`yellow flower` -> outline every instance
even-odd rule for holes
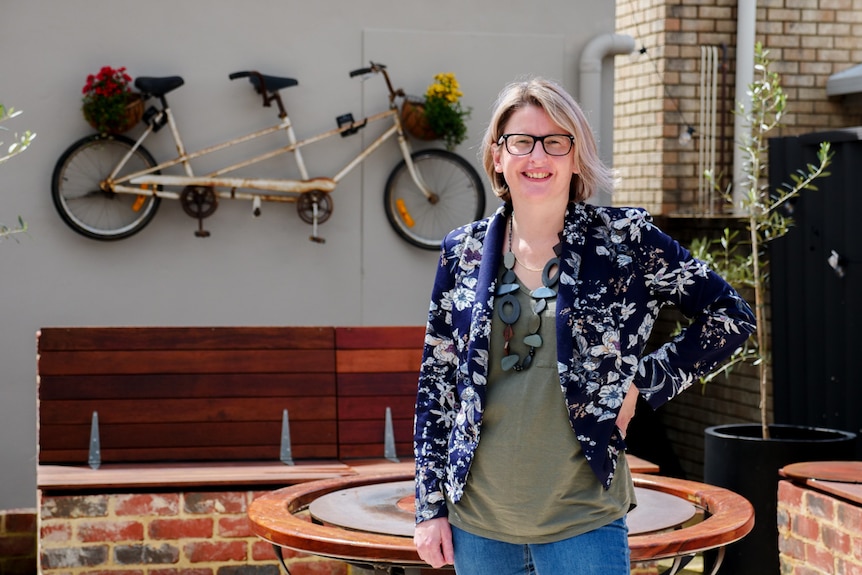
[[[470,108],[463,108],[459,101],[463,94],[453,72],[439,73],[434,76],[434,83],[428,86],[425,95],[425,116],[433,132],[446,141],[446,147],[451,150],[466,138],[466,125],[464,120],[470,115]]]

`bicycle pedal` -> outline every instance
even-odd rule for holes
[[[309,236],[309,240],[313,242],[321,244],[325,244],[326,243],[326,239],[321,237],[317,237],[312,235],[313,236]]]
[[[364,126],[364,123],[358,126],[354,125],[355,121],[352,113],[346,113],[336,118],[337,124],[339,129],[343,128],[346,126],[351,126],[351,127],[341,132],[341,137],[347,137],[356,133]]]

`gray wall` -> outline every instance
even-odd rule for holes
[[[301,83],[283,93],[300,138],[335,127],[334,117],[351,110],[356,116],[384,109],[383,86],[373,80],[363,84],[348,77],[348,71],[374,60],[388,64],[395,84],[421,95],[437,71],[454,71],[462,84],[465,104],[473,107],[469,138],[458,151],[472,161],[494,97],[505,83],[525,73],[558,78],[577,96],[579,55],[588,40],[614,30],[614,3],[560,0],[537,3],[507,0],[365,1],[231,0],[32,0],[4,3],[0,17],[0,101],[26,112],[7,127],[38,132],[32,149],[0,167],[0,222],[13,225],[19,214],[30,224],[29,234],[0,245],[2,284],[0,345],[0,508],[30,507],[35,503],[36,420],[35,335],[41,326],[230,325],[412,325],[424,323],[437,254],[409,247],[390,231],[382,207],[382,184],[399,157],[393,143],[383,148],[364,167],[348,176],[334,193],[334,215],[322,228],[326,245],[309,243],[310,227],[298,220],[293,204],[265,205],[262,217],[253,220],[248,202],[224,202],[206,224],[213,236],[203,240],[192,235],[197,225],[176,202],[165,201],[152,224],[137,236],[115,243],[96,242],[76,235],[61,222],[50,200],[50,178],[55,162],[66,147],[91,131],[79,113],[84,78],[104,65],[125,66],[132,75],[182,75],[187,83],[169,97],[189,149],[196,149],[273,122],[273,110],[263,108],[247,82],[229,82],[228,73],[249,68],[294,77]],[[372,132],[307,148],[306,159],[312,175],[330,173],[354,153]],[[275,161],[256,170],[255,175],[297,174],[293,165]],[[602,77],[603,101],[612,102],[612,60],[608,57]],[[167,158],[172,148],[165,132],[148,148],[158,158]],[[603,150],[610,150],[610,121],[604,121],[599,134]],[[201,161],[196,167],[203,173],[215,160]],[[498,204],[489,196],[489,211]],[[233,150],[227,160],[240,159]]]

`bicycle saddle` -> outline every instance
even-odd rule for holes
[[[267,75],[254,71],[244,71],[232,73],[228,76],[231,80],[244,77],[248,77],[250,82],[260,94],[262,87],[268,92],[275,92],[281,89],[298,85],[298,81],[292,78]]]
[[[135,86],[142,92],[149,94],[153,96],[160,97],[184,84],[184,79],[179,76],[170,76],[168,77],[138,77],[135,81]]]

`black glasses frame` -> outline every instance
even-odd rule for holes
[[[548,155],[557,157],[569,155],[574,145],[574,136],[567,134],[550,134],[543,136],[535,136],[530,134],[516,133],[508,133],[500,136],[497,143],[499,145],[504,143],[508,153],[515,156],[525,156],[531,154],[535,148],[536,142],[541,142],[544,152]],[[545,138],[562,137],[569,139],[570,145],[564,154],[556,154],[549,152],[545,146]],[[521,153],[514,153],[509,149],[508,138],[514,136],[528,137],[532,139],[532,144],[528,152]]]

